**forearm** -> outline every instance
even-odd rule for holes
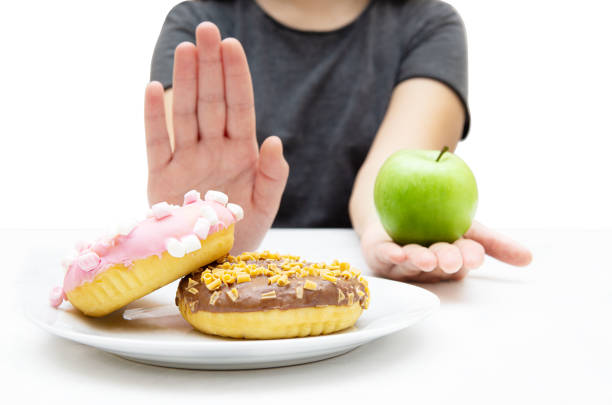
[[[412,79],[399,85],[394,92],[385,117],[366,158],[356,177],[349,203],[349,214],[355,230],[360,237],[368,226],[380,226],[374,204],[373,193],[376,176],[380,168],[388,156],[400,149],[424,149],[437,150],[447,145],[453,151],[462,133],[465,117],[465,112],[457,96],[446,85],[427,79]]]

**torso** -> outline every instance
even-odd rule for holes
[[[193,16],[193,31],[199,22],[209,20],[218,25],[223,37],[233,36],[242,42],[248,59],[254,86],[258,143],[271,135],[278,135],[283,141],[285,156],[290,166],[289,179],[274,226],[287,227],[350,227],[348,203],[354,181],[382,121],[398,78],[399,67],[410,40],[423,24],[419,9],[432,2],[426,0],[406,1],[372,1],[364,5],[355,19],[337,29],[323,32],[299,30],[286,26],[269,15],[254,1],[188,1],[176,7],[186,7],[185,15]]]

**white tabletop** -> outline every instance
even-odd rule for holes
[[[50,335],[24,319],[21,308],[28,291],[23,269],[27,263],[48,264],[48,270],[40,269],[50,286],[62,279],[58,261],[76,239],[94,234],[86,231],[0,231],[0,241],[3,251],[2,271],[10,287],[1,299],[0,318],[4,321],[0,341],[3,353],[0,363],[3,402],[7,395],[19,401],[69,404],[110,403],[173,403],[184,398],[204,403],[229,403],[251,401],[267,403],[345,403],[349,400],[420,404],[429,403],[612,403],[612,267],[610,259],[611,231],[514,231],[509,234],[532,246],[535,261],[526,269],[512,268],[490,259],[464,281],[423,286],[440,296],[442,306],[436,314],[412,327],[332,359],[304,365],[272,369],[244,371],[196,371],[169,369],[134,363],[97,350]],[[317,260],[343,259],[365,269],[354,232],[347,230],[272,230],[261,248],[296,254]]]

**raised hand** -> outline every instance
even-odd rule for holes
[[[251,78],[244,50],[236,39],[229,38],[222,41],[218,28],[208,21],[199,25],[196,30],[196,45],[188,42],[182,43],[176,48],[174,64],[172,119],[174,138],[174,149],[166,125],[163,86],[155,81],[146,87],[145,104],[145,124],[148,164],[148,195],[150,204],[162,201],[182,203],[184,193],[192,189],[204,192],[210,189],[222,191],[229,195],[231,201],[241,205],[245,212],[245,218],[237,226],[233,253],[256,249],[275,218],[287,180],[289,168],[283,156],[281,140],[276,137],[268,137],[258,150],[256,135],[254,100]]]
[[[512,265],[519,266],[524,266],[530,263],[532,258],[530,251],[516,242],[487,228],[478,222],[474,222],[464,237],[453,243],[437,243],[427,248],[416,244],[401,246],[394,243],[378,222],[373,222],[364,232],[361,239],[361,246],[365,259],[369,266],[377,275],[401,281],[427,282],[436,282],[444,280],[461,280],[472,270],[481,266],[486,254]]]

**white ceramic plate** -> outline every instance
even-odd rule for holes
[[[103,350],[134,361],[161,366],[194,369],[251,369],[295,365],[324,359],[343,354],[359,346],[407,327],[429,315],[439,307],[439,300],[435,295],[419,287],[383,279],[368,277],[371,293],[371,304],[352,328],[329,335],[291,339],[250,341],[221,338],[202,334],[194,330],[180,315],[177,311],[166,316],[145,319],[127,320],[123,318],[124,309],[99,319],[85,317],[66,302],[58,310],[50,307],[44,294],[39,295],[42,299],[31,302],[25,308],[26,314],[34,323],[55,335]],[[176,282],[126,306],[132,310],[142,308],[163,307],[174,301]]]

